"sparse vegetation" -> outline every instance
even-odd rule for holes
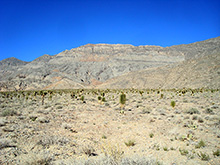
[[[168,148],[167,147],[163,147],[164,152],[165,151],[168,151]]]
[[[101,145],[101,149],[102,153],[106,154],[104,155],[112,159],[115,163],[119,162],[122,158],[124,154],[124,150],[123,152],[122,149],[118,146],[120,145],[113,145],[110,143],[105,143]]]
[[[193,108],[189,109],[186,113],[191,115],[196,114],[200,114],[198,110],[196,108]]]
[[[135,144],[135,141],[134,140],[130,140],[126,142],[125,141],[125,145],[129,147],[132,146],[136,145]]]
[[[119,101],[121,105],[121,109],[122,108],[125,106],[126,100],[126,96],[123,92],[120,96],[120,101]]]
[[[195,146],[195,148],[199,148],[204,147],[206,146],[205,142],[202,140],[198,141],[200,142]]]
[[[213,151],[213,155],[216,156],[220,156],[220,149],[215,150],[217,151]]]
[[[85,100],[85,97],[83,96],[81,96],[80,100],[83,101]]]
[[[103,139],[107,139],[107,136],[103,135],[102,138]]]
[[[171,101],[171,106],[174,108],[176,104],[176,102],[175,101]]]
[[[3,111],[1,115],[1,116],[5,117],[6,116],[14,116],[18,115],[17,111],[16,111],[12,109],[7,109]]]
[[[210,158],[208,154],[200,152],[201,153],[197,155],[202,159],[200,160],[206,161],[210,160]]]
[[[6,148],[8,153],[4,152],[0,156],[0,160],[6,161],[5,157],[15,154],[14,146],[18,146],[22,149],[22,145],[25,145],[24,139],[27,137],[27,144],[31,144],[32,149],[26,155],[33,151],[35,154],[38,149],[45,150],[53,154],[57,154],[57,159],[53,161],[62,160],[64,164],[69,158],[73,157],[89,164],[92,162],[108,164],[104,161],[109,161],[115,165],[123,163],[146,162],[144,157],[138,156],[146,151],[159,155],[162,154],[168,155],[163,158],[166,162],[170,163],[168,159],[179,151],[174,163],[181,164],[186,158],[190,164],[201,163],[211,159],[215,160],[219,158],[220,151],[216,142],[220,137],[220,135],[217,130],[220,126],[219,112],[217,111],[219,107],[218,93],[203,90],[203,93],[195,90],[193,98],[190,94],[190,90],[183,94],[181,90],[161,90],[158,95],[158,89],[135,90],[137,89],[110,90],[92,89],[74,89],[72,90],[56,90],[50,91],[42,90],[41,95],[45,91],[48,93],[44,98],[44,105],[41,105],[41,98],[40,91],[18,91],[14,93],[10,92],[0,92],[0,116],[1,139],[6,138],[10,140]],[[122,93],[126,94],[126,109],[117,107],[122,103],[119,100]],[[171,103],[170,99],[178,103],[178,107],[174,106],[176,110],[171,110]],[[22,151],[19,156],[13,157],[13,161],[17,164],[19,158],[24,155]],[[128,157],[127,153],[135,153],[135,159]],[[44,164],[46,160],[42,159],[38,161]],[[82,100],[86,100],[86,104],[82,104]],[[159,97],[164,93],[163,100]],[[187,156],[183,160],[181,155]],[[108,101],[103,103],[103,98]],[[81,161],[73,161],[72,164]],[[50,164],[58,163],[51,161]],[[54,133],[58,131],[61,135]],[[189,101],[184,103],[184,99]],[[157,161],[161,161],[160,156]],[[211,110],[207,111],[208,106]],[[135,137],[135,141],[131,139]],[[205,139],[197,139],[201,137]],[[151,158],[149,162],[153,162]],[[197,158],[192,160],[195,156]]]
[[[98,96],[98,100],[101,101],[102,99],[102,97],[100,96]]]
[[[153,138],[155,136],[153,135],[155,134],[151,133],[149,134],[150,138]]]
[[[93,146],[89,145],[84,145],[82,148],[82,152],[86,155],[90,156],[94,156],[98,154],[95,153],[95,150]]]
[[[181,149],[180,147],[179,151],[181,155],[187,155],[189,153],[188,150],[184,149]]]

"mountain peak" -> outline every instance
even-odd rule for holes
[[[10,57],[10,58],[5,59],[1,61],[0,60],[0,65],[14,66],[18,66],[27,64],[28,62],[23,61],[18,59],[14,57]]]

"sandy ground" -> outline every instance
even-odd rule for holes
[[[72,92],[54,91],[51,98],[49,93],[44,98],[44,103],[42,106],[42,97],[39,95],[34,96],[33,92],[24,92],[24,94],[18,93],[0,93],[0,164],[86,164],[82,161],[95,160],[104,157],[108,157],[114,160],[115,164],[120,164],[121,160],[127,158],[129,159],[138,158],[140,162],[146,158],[153,164],[208,164],[212,165],[216,164],[220,164],[220,157],[213,152],[220,150],[220,91],[211,92],[210,90],[199,92],[193,92],[189,91],[184,94],[177,91],[145,91],[142,95],[136,90],[124,90],[127,100],[123,109],[120,107],[119,98],[121,91],[105,91],[105,102],[98,101],[98,96],[101,96],[103,91],[84,90],[78,93],[75,91],[76,98],[71,97]],[[175,101],[176,105],[172,108],[171,101]],[[84,95],[84,103],[80,98]]]

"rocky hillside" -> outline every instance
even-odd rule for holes
[[[167,66],[156,68],[147,69],[130,73],[124,75],[108,81],[99,86],[99,88],[122,88],[120,87],[127,88],[163,88],[167,89],[176,88],[203,88],[201,87],[208,88],[220,88],[220,53],[216,53],[211,55],[206,56],[187,60],[172,66]]]
[[[0,90],[20,90],[43,89],[78,88],[125,88],[129,87],[142,88],[155,88],[162,87],[166,88],[191,87],[206,87],[219,88],[219,67],[220,37],[207,40],[186,45],[180,45],[168,47],[152,46],[138,46],[114,44],[89,44],[76,48],[70,50],[66,50],[54,56],[46,55],[40,57],[28,63],[19,60],[15,58],[11,58],[0,61]]]

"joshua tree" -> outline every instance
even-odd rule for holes
[[[40,91],[40,93],[42,100],[42,105],[44,104],[44,100],[45,94],[46,96],[48,92],[46,91]]]

